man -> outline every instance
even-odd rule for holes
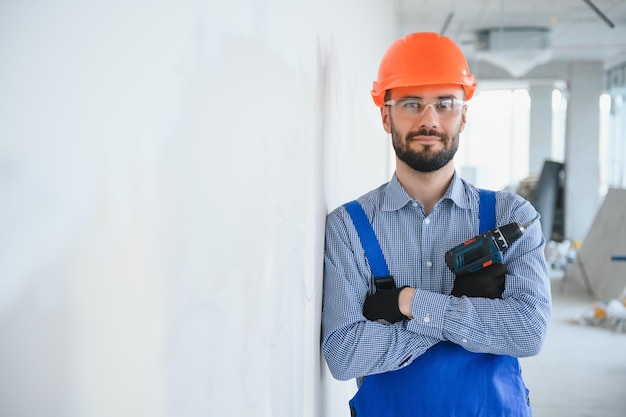
[[[433,33],[414,33],[394,42],[384,56],[372,92],[375,104],[380,107],[383,127],[391,136],[396,155],[396,171],[391,181],[357,199],[382,251],[381,261],[388,266],[387,283],[377,290],[373,277],[374,258],[366,255],[353,218],[344,205],[336,209],[327,217],[322,325],[322,348],[333,377],[342,380],[357,378],[359,390],[350,403],[352,416],[397,417],[401,416],[518,417],[531,415],[528,392],[522,380],[517,358],[536,355],[543,345],[551,313],[551,297],[544,252],[545,242],[535,209],[521,197],[505,192],[495,192],[495,208],[489,213],[477,188],[461,179],[455,171],[453,159],[466,123],[467,102],[473,95],[476,84],[461,50],[449,38]],[[445,252],[479,233],[479,223],[490,220],[498,227],[514,222],[527,226],[522,236],[505,251],[501,262],[469,274],[456,276],[445,263]]]

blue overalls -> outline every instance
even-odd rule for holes
[[[365,377],[358,391],[349,403],[352,417],[530,417],[532,413],[528,398],[528,391],[522,379],[518,359],[512,356],[470,352],[453,342],[441,341],[407,366],[397,370]],[[355,225],[374,277],[390,275],[376,236],[359,202],[352,202],[345,205]],[[480,233],[495,228],[495,195],[494,191],[480,190]]]

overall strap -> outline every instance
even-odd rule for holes
[[[496,227],[496,223],[495,204],[496,204],[495,195],[495,191],[480,189],[479,220],[479,234],[483,233]]]
[[[375,233],[367,216],[360,203],[356,200],[343,204],[352,220],[358,234],[359,238],[372,272],[377,290],[394,288],[393,279],[391,276],[381,248]]]

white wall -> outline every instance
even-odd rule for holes
[[[324,217],[327,211],[388,179],[388,142],[368,93],[380,58],[395,34],[391,3],[374,0],[331,1],[269,0],[260,1],[114,0],[107,2],[64,0],[55,2],[3,2],[0,9],[0,293],[0,415],[9,417],[200,416],[346,416],[345,397],[354,384],[332,381],[319,357],[319,331]]]

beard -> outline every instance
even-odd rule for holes
[[[451,138],[447,134],[433,130],[421,129],[417,131],[407,133],[404,138],[395,128],[391,120],[392,142],[397,157],[415,171],[426,173],[437,171],[449,163],[455,155],[458,149],[460,130]],[[433,145],[422,145],[423,149],[420,151],[416,151],[410,147],[411,139],[417,136],[435,136],[440,137],[444,146],[442,150],[436,151],[433,150]]]

